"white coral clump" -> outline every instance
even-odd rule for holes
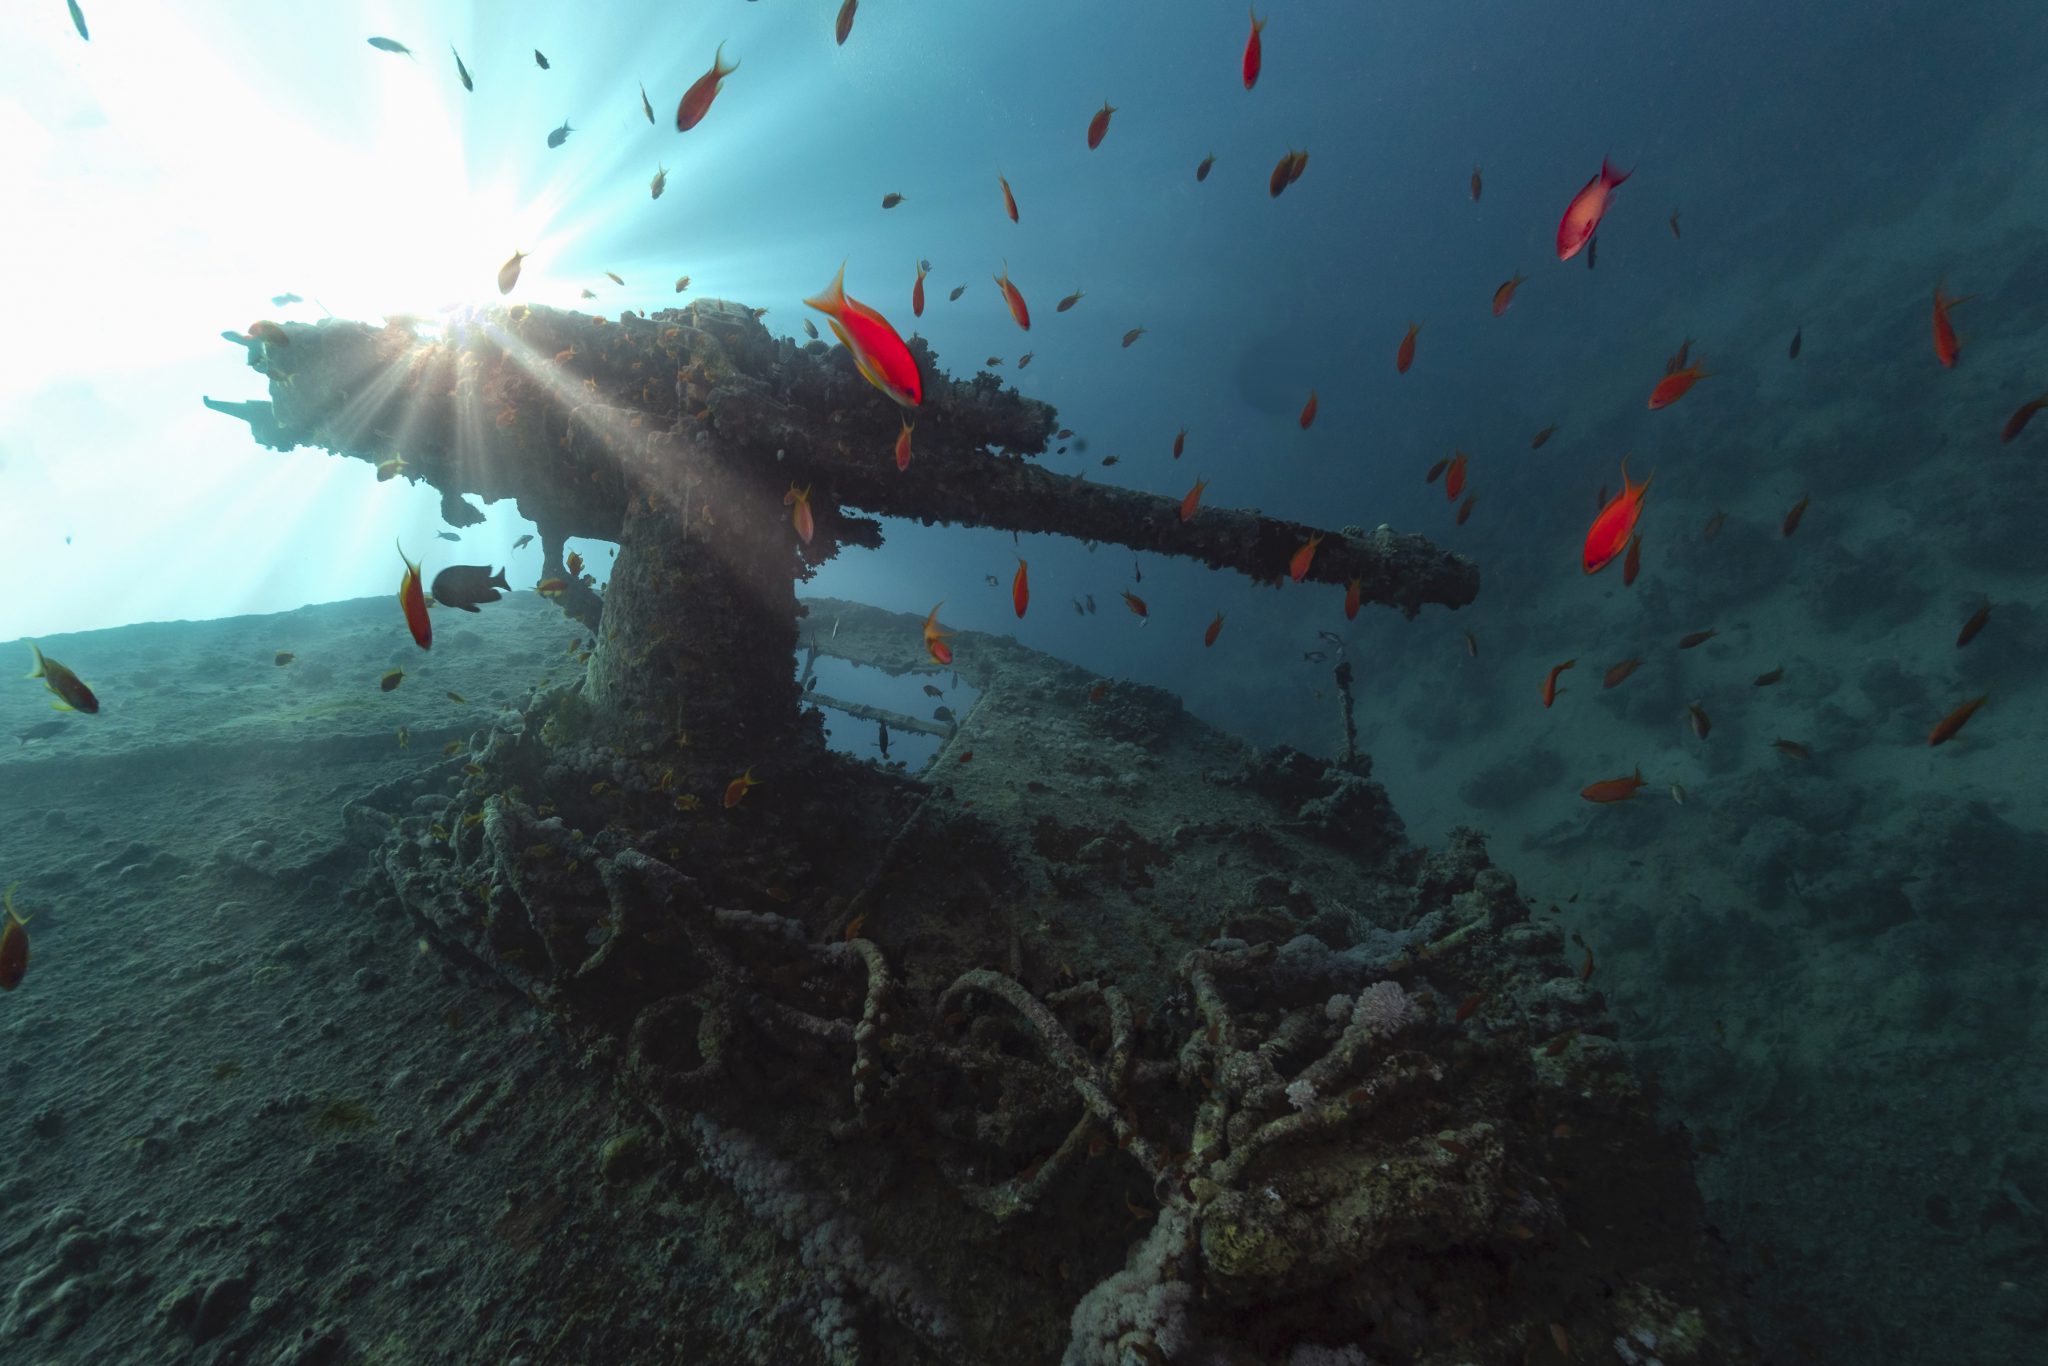
[[[1125,1267],[1098,1284],[1077,1303],[1070,1320],[1071,1340],[1062,1359],[1063,1366],[1120,1366],[1147,1346],[1169,1360],[1179,1356],[1195,1342],[1187,1314],[1194,1301],[1194,1288],[1185,1281],[1166,1278],[1166,1263],[1187,1247],[1191,1235],[1188,1211],[1171,1207],[1163,1211],[1149,1236],[1131,1250]]]
[[[1384,1037],[1392,1034],[1414,1018],[1415,1003],[1397,981],[1385,980],[1361,990],[1354,1008],[1353,1021],[1367,1027],[1373,1034]]]
[[[1315,1105],[1319,1101],[1313,1081],[1303,1076],[1289,1084],[1286,1089],[1286,1097],[1296,1110],[1304,1111]]]

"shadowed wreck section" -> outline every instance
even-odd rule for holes
[[[433,483],[454,519],[505,496],[538,524],[552,577],[571,536],[619,543],[607,591],[578,579],[562,602],[592,638],[581,677],[491,721],[428,797],[382,790],[349,807],[370,887],[408,912],[430,948],[525,992],[638,1106],[647,1136],[695,1161],[646,1179],[636,1197],[684,1208],[691,1264],[717,1263],[718,1292],[657,1305],[593,1302],[557,1347],[607,1359],[860,1363],[1477,1362],[1578,1359],[1579,1347],[1672,1366],[1753,1361],[1703,1225],[1684,1136],[1662,1131],[1621,1057],[1604,1003],[1470,830],[1435,852],[1414,846],[1351,735],[1349,691],[1331,721],[1339,760],[1251,749],[1194,719],[1164,690],[1102,679],[1008,639],[961,631],[944,672],[922,652],[915,618],[793,592],[840,544],[881,545],[880,515],[1064,533],[1275,578],[1312,527],[1218,509],[1182,524],[1174,501],[1057,476],[1034,465],[1056,418],[988,377],[947,381],[913,340],[929,382],[907,473],[889,459],[900,416],[834,349],[771,338],[751,310],[703,301],[681,312],[612,322],[523,307],[455,320],[442,340],[334,321],[250,350],[272,381],[270,406],[237,411],[267,445],[321,445]],[[833,755],[792,673],[798,650],[980,693],[917,775]],[[1327,533],[1310,574],[1405,611],[1472,600],[1477,569],[1425,541],[1386,531]],[[783,497],[810,487],[817,537],[798,542]],[[726,804],[727,783],[744,767],[761,783]]]

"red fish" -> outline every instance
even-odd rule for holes
[[[1347,620],[1355,619],[1362,603],[1362,578],[1353,577],[1348,583],[1344,603],[1344,610]]]
[[[1460,525],[1465,524],[1469,518],[1476,501],[1477,493],[1469,493],[1460,504],[1455,517],[1455,524]]]
[[[851,354],[862,377],[898,403],[908,407],[918,406],[922,399],[922,380],[915,359],[901,337],[880,313],[846,295],[843,285],[844,264],[827,290],[804,301],[806,305],[827,314],[832,331]]]
[[[1022,294],[1010,280],[1007,274],[1007,262],[1005,261],[1003,274],[994,278],[1002,293],[1012,316],[1021,329],[1028,331],[1030,327],[1030,317],[1028,307]]]
[[[2048,394],[2044,394],[2024,404],[2015,411],[2002,430],[2001,437],[2002,442],[2009,443],[2018,437],[2036,413],[2048,406]]]
[[[1810,504],[1810,495],[1803,495],[1800,501],[1788,512],[1781,526],[1781,536],[1788,537],[1794,534],[1800,524],[1804,514]]]
[[[1473,168],[1470,180],[1470,198],[1475,203],[1480,201],[1482,192],[1482,184],[1481,167],[1476,163]]]
[[[282,327],[274,321],[260,320],[249,325],[247,333],[273,347],[281,347],[289,344],[289,338]]]
[[[924,307],[924,280],[927,273],[920,261],[917,271],[913,289],[912,301],[914,317],[921,317]]]
[[[1575,658],[1553,666],[1546,676],[1542,690],[1543,705],[1547,709],[1551,707],[1559,690],[1557,685],[1560,674],[1564,671],[1573,668],[1577,662]]]
[[[1960,343],[1947,314],[1949,310],[1975,296],[1950,297],[1944,294],[1938,284],[1934,294],[1932,318],[1933,342],[1937,359],[1944,368],[1953,368],[1959,356]]]
[[[1397,351],[1397,373],[1406,373],[1412,364],[1416,347],[1416,338],[1421,325],[1411,322],[1407,332]]]
[[[722,42],[716,51],[712,68],[693,83],[686,92],[679,103],[676,120],[678,131],[689,131],[706,115],[722,86],[722,79],[737,69],[738,61],[730,69],[722,65]],[[850,6],[842,18],[850,25]]]
[[[0,990],[14,990],[24,977],[29,957],[29,940],[25,927],[28,921],[17,913],[12,900],[16,884],[8,888],[0,902],[0,906],[4,906],[4,924],[0,924]]]
[[[1011,188],[1008,183],[1006,177],[999,172],[999,181],[1006,211],[1010,220],[1014,223],[1019,221],[1018,209]]]
[[[1606,672],[1603,679],[1603,689],[1611,689],[1619,685],[1639,667],[1642,661],[1638,658],[1630,658],[1612,665]]]
[[[754,779],[750,766],[744,773],[730,782],[723,793],[723,805],[725,809],[735,808],[753,786],[761,785],[761,780]]]
[[[1443,475],[1447,501],[1457,501],[1465,486],[1465,474],[1468,456],[1461,451],[1454,451],[1453,456],[1446,467]]]
[[[1315,421],[1319,408],[1319,400],[1316,390],[1312,388],[1310,394],[1301,411],[1299,418],[1299,426],[1306,431]]]
[[[1092,150],[1098,147],[1104,138],[1110,122],[1111,115],[1117,110],[1106,101],[1101,110],[1094,115],[1089,124],[1087,134],[1087,145]]]
[[[1265,24],[1265,20],[1259,20],[1254,8],[1251,12],[1251,29],[1243,55],[1242,72],[1244,87],[1248,90],[1253,88],[1259,76],[1262,65],[1262,47],[1261,32]]]
[[[1128,609],[1142,619],[1149,619],[1149,613],[1145,601],[1127,589],[1123,589],[1122,595]]]
[[[1981,631],[1988,621],[1992,606],[1991,602],[1985,601],[1962,626],[1956,641],[1956,648],[1960,649],[1968,645]]]
[[[1206,629],[1204,635],[1205,648],[1213,646],[1221,631],[1225,615],[1219,611],[1215,618]]]
[[[1632,776],[1604,780],[1588,785],[1580,794],[1586,800],[1597,803],[1611,803],[1631,799],[1639,788],[1646,785],[1638,767]]]
[[[1187,431],[1183,426],[1175,437],[1172,449],[1172,455],[1174,459],[1179,459],[1183,453]]]
[[[1286,189],[1294,177],[1294,164],[1296,153],[1291,149],[1276,164],[1269,177],[1269,196],[1276,198]]]
[[[1582,565],[1585,573],[1592,574],[1604,568],[1625,549],[1641,515],[1643,501],[1654,476],[1638,485],[1629,480],[1624,455],[1621,465],[1624,488],[1601,508],[1587,534],[1582,553]]]
[[[843,45],[850,34],[859,0],[845,0],[836,18],[835,33],[837,45]]]
[[[1290,559],[1289,572],[1292,579],[1297,582],[1302,581],[1311,565],[1316,549],[1323,537],[1320,533],[1316,533],[1300,546]]]
[[[1701,362],[1694,362],[1690,366],[1667,374],[1658,382],[1648,400],[1648,409],[1655,410],[1669,406],[1685,394],[1700,380],[1712,376],[1713,372],[1705,371]]]
[[[1569,260],[1585,247],[1592,238],[1609,206],[1613,190],[1625,181],[1632,172],[1616,172],[1604,157],[1602,168],[1572,199],[1561,220],[1556,234],[1556,248],[1559,261]]]
[[[814,520],[809,501],[811,485],[799,490],[793,481],[783,500],[784,505],[792,507],[792,524],[803,543],[807,545],[812,542],[814,533]]]
[[[1493,296],[1492,305],[1493,315],[1497,317],[1502,315],[1511,304],[1516,291],[1521,283],[1527,278],[1518,271],[1513,277],[1498,287]]]
[[[1939,722],[1930,733],[1928,743],[1930,747],[1939,745],[1954,737],[1959,730],[1988,699],[1988,695],[1981,695],[1958,707]]]
[[[1197,167],[1196,176],[1198,183],[1206,180],[1216,158],[1212,153],[1207,155]]]
[[[943,600],[932,609],[923,624],[922,631],[924,645],[932,661],[941,665],[950,665],[953,661],[953,652],[944,639],[952,633],[941,628],[937,622],[937,612],[943,604]]]
[[[1208,481],[1203,479],[1198,479],[1190,490],[1184,497],[1180,505],[1180,520],[1186,522],[1192,519],[1198,509],[1201,497]]]
[[[1020,557],[1013,581],[1012,601],[1016,616],[1021,618],[1025,615],[1029,600],[1029,590],[1027,572],[1027,562]]]
[[[894,449],[895,462],[899,471],[906,471],[911,460],[912,450],[912,427],[906,416],[903,421]]]
[[[405,558],[400,544],[399,552],[407,567],[399,588],[398,597],[406,622],[416,643],[424,650],[432,647],[432,630],[426,607],[419,564]]]
[[[1625,588],[1631,586],[1639,574],[1641,565],[1641,536],[1639,532],[1631,536],[1624,559],[1623,572],[1623,582]]]

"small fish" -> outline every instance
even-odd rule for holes
[[[1435,462],[1427,471],[1425,479],[1426,484],[1433,483],[1445,472],[1451,462],[1450,457],[1444,457]]]
[[[924,306],[924,280],[928,272],[928,267],[921,260],[918,264],[912,293],[913,315],[921,317]],[[813,337],[818,336],[815,328],[806,319],[806,326]]]
[[[1325,652],[1318,650],[1303,651],[1303,662],[1316,663],[1326,662],[1327,656]]]
[[[2018,408],[2008,420],[2001,431],[2001,442],[2009,443],[2018,437],[2036,413],[2048,406],[2048,394],[2044,394],[2029,401]]]
[[[1624,560],[1622,580],[1625,587],[1631,586],[1640,573],[1642,533],[1638,532],[1631,537]]]
[[[904,418],[894,448],[894,459],[899,472],[907,471],[912,455],[912,424]]]
[[[1143,579],[1141,566],[1134,555],[1134,581],[1142,583]]]
[[[1014,224],[1019,221],[1018,208],[1010,186],[1005,176],[999,172],[999,181],[1006,213]]]
[[[1073,599],[1071,600],[1077,615],[1085,615],[1085,609],[1079,599]]]
[[[656,118],[650,101],[645,90],[644,82],[640,82],[639,86],[643,107],[643,112],[650,125],[656,124]]]
[[[881,207],[885,209],[891,209],[903,202],[905,197],[899,193],[889,192],[884,195],[881,202]]]
[[[1697,737],[1703,740],[1708,738],[1711,726],[1710,719],[1698,703],[1688,703],[1687,708],[1691,725]]]
[[[1103,458],[1100,462],[1102,466],[1107,467],[1114,466],[1120,462],[1120,457],[1116,455],[1111,455]]]
[[[0,908],[4,908],[4,922],[0,922],[0,990],[12,990],[19,986],[25,974],[29,959],[29,938],[25,927],[29,920],[19,915],[13,900],[14,892],[20,883],[11,884],[0,899]]]
[[[934,698],[938,698],[944,695],[942,690],[931,684],[925,684],[922,691],[928,696]]]
[[[1479,647],[1475,635],[1469,630],[1464,630],[1462,634],[1466,643],[1468,657],[1477,658],[1479,654]]]
[[[879,720],[878,725],[878,744],[883,760],[887,761],[889,754],[889,733],[886,720]]]
[[[1545,677],[1542,690],[1543,705],[1547,709],[1551,707],[1560,690],[1557,685],[1561,673],[1574,667],[1577,662],[1574,658],[1553,666]]]
[[[1670,784],[1670,793],[1675,803],[1683,805],[1686,799],[1684,787],[1675,781]]]
[[[397,40],[382,36],[366,39],[369,45],[382,51],[390,53],[415,57],[410,48]],[[74,15],[76,9],[74,4]]]
[[[539,69],[546,70],[550,69],[550,64],[548,60],[540,50],[535,49],[533,54]]]
[[[404,618],[413,637],[421,649],[432,648],[431,624],[428,618],[419,564],[410,561],[404,556],[401,543],[398,548],[402,560],[406,565],[406,573],[402,576],[398,597]]]
[[[958,762],[964,763],[971,762],[974,757],[974,753],[971,749],[962,753],[959,757]]]
[[[1788,358],[1797,359],[1802,348],[1803,326],[1796,328],[1788,349]]]
[[[837,45],[844,45],[850,34],[859,0],[844,0],[835,21],[835,40]],[[886,745],[884,751],[886,756]]]
[[[1092,150],[1098,147],[1106,134],[1112,114],[1117,110],[1106,101],[1103,107],[1092,117],[1087,130],[1087,145]]]
[[[1531,443],[1531,449],[1540,449],[1551,437],[1557,429],[1557,424],[1553,424],[1541,430],[1534,438]]]
[[[1987,599],[1964,624],[1956,640],[1956,648],[1961,649],[1973,640],[1986,624],[1991,611],[1992,605]]]
[[[401,455],[379,463],[376,468],[376,477],[379,482],[386,482],[402,473],[407,467],[407,463]]]
[[[86,22],[77,0],[67,0],[68,9],[74,25],[82,40],[90,41],[90,37]]]
[[[1468,457],[1463,451],[1455,451],[1444,469],[1444,483],[1447,501],[1456,501],[1464,490]]]
[[[467,705],[466,699],[460,693],[450,690],[445,694],[450,701],[458,705]]]
[[[1618,685],[1637,669],[1642,661],[1638,658],[1630,658],[1612,665],[1605,673],[1603,681],[1603,688],[1610,689]]]
[[[1071,438],[1074,434],[1072,429],[1061,428],[1056,434],[1056,439],[1063,440]]]
[[[534,535],[530,533],[526,533],[516,539],[511,548],[514,550],[522,549],[533,542]]]
[[[996,575],[990,574],[985,574],[984,579],[987,586],[992,588],[1000,586],[1000,580]]]
[[[1702,539],[1710,541],[1717,535],[1725,524],[1726,514],[1724,510],[1716,509],[1705,522],[1702,529]]]
[[[844,264],[825,291],[804,300],[806,306],[826,314],[834,334],[852,355],[861,376],[901,406],[916,407],[922,403],[923,385],[917,362],[896,330],[879,312],[844,293]]]
[[[1259,19],[1254,9],[1251,13],[1251,28],[1242,59],[1242,73],[1244,88],[1249,91],[1253,88],[1260,74],[1262,63],[1262,43],[1261,34],[1266,21]]]
[[[1668,221],[1670,229],[1674,239],[1680,239],[1681,235],[1679,223],[1679,210],[1674,210]]]
[[[1514,276],[1499,286],[1493,295],[1492,310],[1494,316],[1501,316],[1511,304],[1519,285],[1527,279],[1518,271]]]
[[[1095,601],[1092,594],[1085,594],[1084,597],[1088,613],[1092,615],[1096,613],[1097,609]]]
[[[1289,562],[1289,574],[1294,581],[1299,582],[1303,580],[1311,565],[1315,552],[1323,537],[1319,532],[1311,535],[1293,554]]]
[[[1398,373],[1406,373],[1412,365],[1416,349],[1416,339],[1422,324],[1411,322],[1405,335],[1397,350],[1396,364]]]
[[[1636,791],[1645,784],[1638,765],[1632,776],[1622,777],[1595,782],[1582,789],[1581,795],[1585,800],[1596,803],[1611,803],[1632,799]]]
[[[790,506],[792,526],[805,546],[812,543],[815,529],[814,517],[810,504],[811,485],[807,485],[800,491],[792,480],[783,500],[785,506]]]
[[[1573,197],[1560,221],[1556,236],[1556,250],[1559,261],[1568,260],[1589,244],[1608,208],[1614,191],[1633,172],[1617,172],[1604,157],[1601,170]]]
[[[1682,397],[1701,379],[1712,377],[1715,372],[1706,371],[1701,363],[1695,362],[1690,366],[1666,374],[1653,389],[1647,403],[1648,409],[1655,410],[1667,407]]]
[[[296,656],[292,651],[276,651],[274,658],[274,664],[279,667],[288,666],[295,662]]]
[[[1781,526],[1781,537],[1789,537],[1795,533],[1810,503],[1810,495],[1803,495],[1799,501],[1787,514]]]
[[[466,91],[473,92],[474,88],[473,81],[457,50],[451,44],[451,51],[458,69],[459,78]]]
[[[610,271],[605,271],[606,276],[616,285],[623,287],[625,283],[623,279],[617,273]]]
[[[1347,584],[1344,609],[1347,620],[1355,619],[1362,603],[1363,582],[1362,578],[1354,577]]]
[[[722,80],[738,68],[738,60],[729,68],[722,66],[722,41],[715,54],[712,68],[694,82],[679,102],[676,121],[678,131],[687,132],[705,116],[722,87]]]
[[[564,144],[569,136],[575,131],[566,118],[564,123],[549,133],[546,144],[551,148],[557,148]]]
[[[1807,745],[1798,742],[1780,738],[1773,741],[1773,747],[1780,751],[1785,756],[1802,761],[1810,759],[1812,753]]]
[[[722,800],[723,808],[730,809],[738,805],[752,788],[761,784],[762,780],[755,779],[752,775],[752,770],[750,766],[745,772],[731,781],[725,788]]]
[[[807,318],[801,320],[803,328],[808,336],[814,340],[818,339],[820,335],[814,323]]]
[[[1187,429],[1183,426],[1178,432],[1174,440],[1172,450],[1172,457],[1177,460],[1181,457],[1184,451]]]
[[[559,598],[567,591],[567,584],[565,580],[558,578],[546,578],[535,585],[534,591],[544,597]]]
[[[1084,291],[1077,290],[1061,299],[1056,305],[1055,312],[1067,312],[1084,297]]]
[[[1198,165],[1195,175],[1198,183],[1206,180],[1215,162],[1215,155],[1210,152]]]
[[[1774,685],[1781,681],[1785,671],[1782,665],[1757,676],[1753,680],[1753,686],[1761,687]]]
[[[1960,343],[1948,316],[1949,310],[1975,296],[1946,297],[1939,283],[1935,289],[1932,316],[1933,343],[1938,362],[1945,368],[1953,368],[1959,357]]]
[[[1019,357],[1017,364],[1017,368],[1022,369],[1028,367],[1036,352],[1027,352]]]
[[[35,643],[29,642],[35,664],[26,678],[44,680],[47,690],[57,699],[50,704],[54,710],[96,714],[101,706],[94,692],[70,669],[58,662],[47,658]]]
[[[301,296],[288,292],[276,296],[272,296],[270,302],[275,306],[281,307],[304,301]]]
[[[667,174],[665,166],[658,163],[658,168],[657,172],[650,182],[650,193],[652,199],[659,200],[665,188]]]
[[[674,293],[681,293],[687,290],[691,283],[691,277],[688,275],[682,275],[677,280],[674,287]]]
[[[396,731],[397,746],[402,749],[409,749],[409,728],[402,725]]]
[[[394,691],[402,682],[407,675],[401,667],[389,671],[382,675],[380,682],[380,690],[387,693]]]
[[[1589,530],[1582,551],[1582,569],[1587,574],[1595,573],[1604,568],[1626,548],[1641,515],[1643,501],[1655,475],[1637,485],[1628,478],[1625,455],[1620,465],[1625,488],[1610,501],[1603,500],[1603,506]]]
[[[445,541],[454,542],[459,542],[461,538],[458,533],[450,532],[445,530],[436,533],[437,538]]]
[[[1597,257],[1597,237],[1588,242],[1586,253],[1587,266],[1590,271],[1596,267]]]
[[[1142,619],[1149,619],[1149,614],[1145,601],[1127,589],[1120,590],[1128,609]]]
[[[509,294],[519,279],[522,261],[529,254],[522,251],[516,251],[512,257],[501,267],[497,275],[497,285],[501,295]]]
[[[1318,628],[1317,634],[1319,638],[1329,644],[1341,655],[1343,651],[1343,639],[1332,631]]]
[[[1296,152],[1290,148],[1275,165],[1269,176],[1269,197],[1278,198],[1293,181]]]
[[[1022,330],[1028,331],[1030,327],[1030,317],[1028,307],[1021,293],[1010,280],[1007,273],[1007,264],[1005,260],[1003,275],[993,277],[1001,291],[1013,319]]]
[[[1193,486],[1180,503],[1180,520],[1184,522],[1190,521],[1198,510],[1202,494],[1208,483],[1207,479],[1197,479]]]
[[[1476,502],[1477,494],[1476,493],[1468,493],[1460,504],[1455,517],[1455,523],[1460,526],[1466,523]]]
[[[964,293],[968,286],[963,284],[950,291],[949,296],[949,301],[957,301]]]
[[[1027,562],[1020,557],[1012,585],[1012,600],[1016,616],[1021,619],[1026,613],[1029,600],[1029,590],[1027,572]]]
[[[1470,199],[1475,203],[1480,201],[1482,192],[1482,177],[1480,164],[1474,164],[1470,179]]]
[[[1299,426],[1304,430],[1309,429],[1315,420],[1319,410],[1319,398],[1316,390],[1312,388],[1299,416]]]
[[[1125,333],[1122,340],[1122,347],[1127,349],[1148,330],[1141,326]]]
[[[1717,629],[1707,629],[1690,633],[1681,638],[1678,642],[1677,649],[1689,649],[1694,648],[1712,638],[1717,634]]]
[[[1224,615],[1220,610],[1214,619],[1204,631],[1204,642],[1205,648],[1213,645],[1218,637],[1222,628],[1224,620]]]
[[[815,691],[818,680],[815,674],[805,680],[804,689],[806,692]]]
[[[1938,722],[1929,734],[1928,743],[1930,747],[1939,745],[1953,738],[1962,727],[1988,699],[1988,695],[1981,695],[1962,704]]]
[[[954,656],[952,649],[945,642],[945,638],[953,633],[940,627],[937,621],[938,610],[943,604],[943,600],[931,610],[922,627],[923,643],[932,661],[943,666],[952,664]]]

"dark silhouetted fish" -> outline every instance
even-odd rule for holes
[[[455,565],[443,569],[432,582],[433,598],[441,605],[471,612],[480,611],[479,604],[501,600],[499,590],[510,591],[502,570],[493,573],[489,566]]]
[[[283,306],[303,301],[302,298],[294,293],[288,293],[272,296],[271,301],[274,306]]]
[[[1803,326],[1795,329],[1795,333],[1789,345],[1788,354],[1789,359],[1797,359],[1800,353],[1802,345]]]
[[[534,57],[540,69],[545,70],[550,69],[550,64],[548,60],[540,50],[534,49]]]
[[[30,726],[16,732],[19,743],[24,745],[31,740],[45,739],[61,733],[67,728],[68,722],[53,719]]]
[[[529,533],[521,536],[514,542],[512,548],[515,550],[523,549],[532,542],[534,538],[533,534]]]
[[[413,55],[409,47],[399,41],[386,37],[371,37],[366,40],[368,44],[382,51],[412,57]]]
[[[446,531],[436,533],[438,538],[451,542],[459,542],[460,538],[459,534]]]
[[[564,124],[553,130],[548,134],[547,145],[551,148],[557,148],[565,142],[570,134],[575,131],[566,118]]]

